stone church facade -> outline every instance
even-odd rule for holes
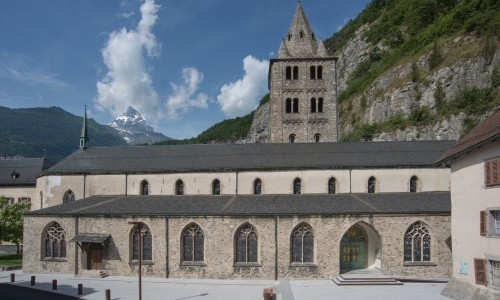
[[[104,272],[113,275],[135,275],[140,261],[146,276],[178,278],[244,278],[267,279],[296,278],[330,278],[355,269],[376,268],[389,275],[416,277],[447,277],[451,271],[450,224],[450,171],[448,167],[434,165],[435,161],[452,146],[454,142],[440,141],[414,142],[336,143],[335,59],[328,57],[322,43],[316,43],[299,2],[288,35],[280,47],[278,58],[270,65],[271,113],[270,144],[199,145],[89,148],[85,125],[82,132],[80,149],[42,173],[37,180],[37,192],[44,195],[40,205],[26,215],[24,231],[23,271],[33,273],[57,272],[91,276]],[[296,74],[303,79],[293,79]]]

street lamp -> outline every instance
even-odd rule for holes
[[[133,233],[134,235],[137,234],[138,236],[138,268],[139,268],[138,272],[139,292],[139,300],[142,300],[142,249],[142,222],[129,222],[127,223],[133,225],[137,226],[137,227]]]

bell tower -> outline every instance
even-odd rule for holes
[[[338,140],[337,121],[336,84],[336,57],[328,56],[323,40],[318,42],[309,24],[299,1],[287,34],[282,41],[280,45],[277,58],[270,61],[269,74],[270,110],[269,139],[271,143],[284,143],[333,142]]]

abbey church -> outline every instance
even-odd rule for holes
[[[104,272],[110,275],[135,275],[141,261],[143,275],[168,278],[241,278],[264,279],[300,278],[329,278],[356,269],[378,269],[384,274],[405,277],[450,277],[452,266],[450,216],[450,167],[434,164],[455,142],[449,141],[394,142],[338,142],[336,66],[337,58],[329,55],[322,41],[317,40],[299,2],[289,28],[280,45],[277,58],[271,60],[269,70],[270,112],[269,144],[224,144],[134,147],[89,147],[85,123],[80,141],[80,149],[39,175],[36,185],[37,199],[32,201],[34,210],[26,215],[24,229],[23,271],[31,273],[63,273],[90,276]]]

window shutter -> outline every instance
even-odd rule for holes
[[[500,185],[500,159],[496,159],[494,160],[486,161],[485,164],[485,185],[488,187],[493,186]]]
[[[486,285],[486,271],[485,273],[486,267],[486,261],[483,259],[474,259],[474,264],[475,278],[476,284],[485,285]]]
[[[482,236],[486,236],[486,231],[487,233],[486,226],[486,218],[487,214],[486,211],[480,211],[480,235]]]

